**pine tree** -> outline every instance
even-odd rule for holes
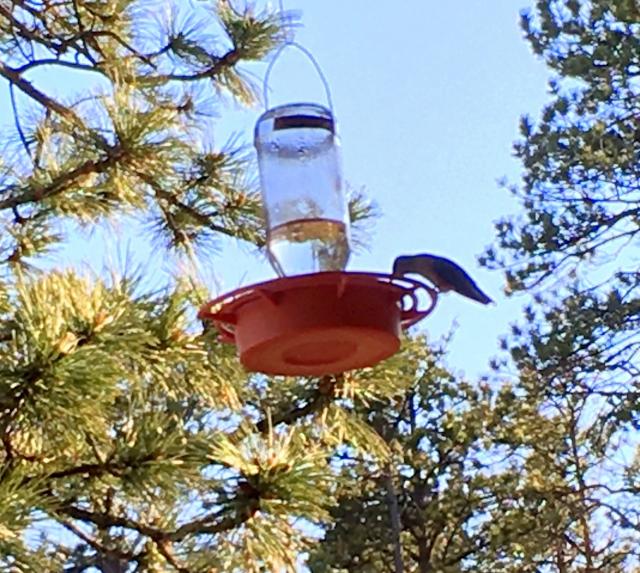
[[[534,553],[555,538],[554,515],[537,507],[537,500],[529,495],[532,486],[523,461],[529,445],[523,438],[544,439],[554,431],[535,410],[517,402],[512,388],[506,385],[499,391],[493,391],[488,383],[472,384],[449,372],[443,365],[443,350],[429,350],[422,339],[406,343],[404,354],[399,357],[399,369],[415,380],[402,395],[368,405],[361,415],[367,418],[392,451],[390,463],[384,465],[344,452],[341,461],[342,486],[338,490],[338,504],[331,511],[335,521],[310,561],[311,570],[318,573],[387,571],[395,573],[463,572],[507,572],[538,571]]]
[[[533,10],[523,13],[522,26],[529,44],[555,74],[550,85],[551,99],[538,122],[522,118],[522,139],[514,148],[524,167],[522,184],[507,187],[522,201],[523,216],[506,217],[497,224],[498,242],[483,257],[487,266],[506,269],[509,292],[530,291],[535,297],[526,309],[523,324],[516,324],[501,343],[510,357],[495,362],[500,390],[492,393],[485,385],[468,384],[432,363],[423,371],[418,354],[405,358],[405,368],[413,361],[415,384],[400,398],[370,406],[363,413],[389,443],[394,454],[392,466],[371,466],[368,460],[348,460],[342,474],[361,476],[338,490],[338,505],[332,511],[335,522],[310,562],[314,571],[462,572],[491,571],[579,573],[638,571],[639,541],[637,429],[638,425],[638,275],[634,246],[638,236],[640,113],[640,11],[635,1],[538,1]]]
[[[488,265],[505,269],[510,292],[528,291],[535,296],[526,311],[525,325],[516,325],[504,342],[518,371],[517,396],[532,405],[557,427],[557,436],[528,443],[537,474],[535,494],[546,507],[553,507],[564,523],[554,544],[538,552],[550,571],[628,571],[638,566],[640,531],[637,431],[640,415],[638,405],[640,278],[637,267],[640,203],[640,9],[636,1],[597,1],[556,0],[536,3],[534,10],[523,14],[522,25],[530,45],[551,69],[550,98],[538,121],[522,118],[521,138],[514,149],[523,166],[522,184],[509,187],[524,207],[522,216],[505,218],[497,224],[498,242],[483,257]]]
[[[137,572],[292,571],[335,499],[330,460],[337,443],[350,443],[379,456],[385,453],[370,429],[337,403],[345,391],[355,401],[361,390],[350,386],[349,377],[314,379],[272,379],[248,375],[239,367],[233,348],[220,344],[211,328],[201,329],[194,312],[207,297],[206,289],[190,276],[177,276],[161,288],[150,289],[140,274],[132,271],[97,276],[71,269],[42,270],[40,257],[63,243],[74,223],[88,228],[125,216],[140,219],[166,247],[195,258],[223,235],[260,247],[264,241],[253,165],[241,146],[214,146],[209,135],[216,127],[212,111],[229,100],[252,103],[255,89],[242,65],[265,58],[290,32],[277,15],[237,9],[227,1],[191,4],[176,2],[167,14],[157,14],[160,3],[137,0],[69,0],[40,2],[0,0],[0,76],[10,92],[15,131],[3,134],[0,179],[0,563],[3,571]],[[60,95],[46,87],[61,69],[84,79],[86,90]],[[368,393],[385,397],[398,390],[384,370],[369,373],[376,384]],[[367,214],[366,204],[353,202],[353,218]]]

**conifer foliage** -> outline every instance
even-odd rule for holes
[[[509,291],[535,294],[524,325],[516,325],[503,342],[518,370],[518,396],[554,422],[557,433],[554,438],[529,444],[539,472],[536,489],[539,500],[565,523],[565,529],[545,553],[550,571],[637,571],[640,541],[638,430],[639,425],[640,275],[637,270],[640,229],[640,5],[634,0],[595,1],[558,0],[536,3],[535,8],[523,14],[522,26],[531,48],[551,69],[550,100],[537,120],[523,118],[515,154],[522,161],[523,179],[511,188],[524,210],[519,217],[504,217],[497,225],[497,244],[487,251],[484,261],[490,266],[505,268]]]
[[[64,245],[71,230],[125,217],[142,222],[156,242],[193,258],[211,251],[220,236],[228,236],[261,248],[264,242],[253,164],[240,145],[217,143],[215,118],[228,102],[252,103],[256,92],[246,67],[263,59],[291,33],[279,16],[226,2],[155,2],[151,0],[0,0],[0,80],[9,93],[11,109],[1,117],[13,121],[13,128],[3,132],[0,177],[0,569],[19,572],[137,572],[294,571],[335,502],[337,476],[330,463],[339,446],[382,459],[389,451],[384,441],[354,409],[362,402],[395,396],[413,383],[413,377],[397,375],[394,364],[373,370],[362,380],[350,375],[305,379],[249,376],[240,368],[233,348],[219,343],[214,330],[195,321],[195,309],[207,299],[206,289],[191,277],[179,276],[153,291],[135,271],[96,276],[71,269],[48,270],[41,257]],[[357,199],[351,202],[353,220],[369,215],[368,206]]]
[[[134,274],[93,277],[70,270],[42,271],[38,257],[63,243],[72,223],[89,226],[123,215],[138,217],[167,248],[180,248],[193,255],[222,235],[263,244],[259,207],[248,159],[240,147],[213,145],[214,114],[227,101],[253,102],[255,90],[242,66],[265,57],[285,37],[279,16],[234,7],[230,2],[175,3],[126,0],[1,1],[0,6],[0,77],[14,107],[1,115],[14,121],[14,129],[3,134],[0,164],[0,462],[0,569],[10,571],[232,571],[293,570],[306,538],[297,521],[323,519],[332,498],[325,440],[311,440],[308,433],[286,428],[322,409],[327,402],[314,381],[269,381],[246,378],[230,347],[219,345],[213,332],[194,329],[194,309],[205,299],[202,287],[181,277],[161,289],[149,293]],[[64,89],[65,77],[82,90]]]

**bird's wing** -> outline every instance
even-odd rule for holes
[[[447,259],[439,258],[433,261],[433,266],[443,281],[449,284],[453,290],[464,296],[485,304],[492,302],[492,299],[485,294],[477,285],[467,272],[454,262]]]

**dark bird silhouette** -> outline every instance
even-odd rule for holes
[[[400,276],[408,274],[419,274],[432,283],[442,293],[452,291],[483,304],[488,304],[493,302],[476,284],[470,276],[457,264],[449,259],[429,254],[421,254],[410,256],[400,256],[395,259],[393,267],[393,275]]]

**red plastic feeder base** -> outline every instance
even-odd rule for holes
[[[276,279],[242,288],[205,304],[199,312],[199,318],[212,321],[220,331],[222,340],[236,344],[241,362],[247,370],[269,374],[318,376],[371,366],[392,355],[399,349],[401,328],[406,328],[427,316],[434,308],[437,296],[432,288],[415,280],[371,273],[324,272]],[[416,292],[419,288],[428,293],[431,302],[426,310],[419,310]]]

